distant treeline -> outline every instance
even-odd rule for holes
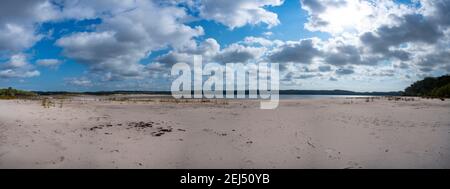
[[[428,77],[411,85],[410,87],[406,88],[404,92],[400,91],[388,92],[358,92],[342,90],[280,90],[278,94],[287,95],[345,95],[378,96],[402,96],[400,95],[413,96],[431,97],[442,98],[450,98],[450,75],[446,75],[436,78],[432,77]],[[77,92],[55,91],[36,91],[30,92],[10,88],[6,89],[0,89],[0,98],[14,98],[22,96],[49,95],[78,95],[82,94],[87,95],[101,95],[124,94],[141,94],[164,95],[169,95],[172,93],[169,91],[108,91],[86,92]],[[249,93],[249,91],[245,91],[245,95]],[[233,93],[237,94],[237,90]]]
[[[428,77],[420,81],[418,81],[414,83],[409,87],[405,89],[405,93],[404,94],[408,96],[417,96],[430,97],[445,98],[449,98],[450,96],[450,75],[443,75],[445,76],[437,77],[438,78],[432,77]]]
[[[82,94],[87,95],[103,95],[122,94],[144,94],[163,95],[169,95],[172,93],[169,91],[106,91],[86,92],[75,92],[57,91],[36,91],[34,92],[40,95],[78,95]]]
[[[23,97],[36,96],[37,94],[32,92],[20,90],[14,89],[10,87],[6,89],[0,89],[0,99],[13,99],[19,97]]]
[[[397,96],[402,94],[402,91],[394,92],[358,92],[342,90],[281,90],[278,94],[289,95],[356,95],[379,96]],[[37,94],[42,95],[75,95],[79,94],[92,95],[101,95],[124,94],[143,94],[164,95],[171,95],[171,91],[109,91],[87,92],[66,92],[62,91],[58,92],[48,92],[36,91]],[[249,94],[248,89],[244,94]],[[237,91],[234,91],[234,94],[237,94]],[[193,90],[190,94],[194,94]],[[226,93],[224,91],[224,96]]]
[[[397,92],[396,91],[392,92],[358,92],[342,90],[283,90],[279,92],[281,93],[279,94],[292,95],[352,95],[371,96],[397,96],[402,94],[401,90]]]

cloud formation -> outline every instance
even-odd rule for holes
[[[37,65],[46,67],[54,69],[58,68],[62,63],[63,62],[57,59],[40,59],[36,61]]]
[[[42,36],[34,32],[39,25],[37,24],[54,19],[55,19],[57,12],[53,10],[52,5],[49,1],[43,0],[26,1],[24,0],[5,0],[1,2],[0,11],[0,51],[3,51],[11,53],[16,53],[31,47],[36,42],[42,38]]]
[[[278,25],[280,22],[276,13],[271,12],[265,9],[265,7],[270,6],[280,6],[285,1],[281,0],[232,0],[234,1],[226,0],[203,0],[198,3],[199,5],[200,16],[205,19],[209,20],[213,20],[220,23],[225,25],[232,29],[243,26],[248,24],[253,25],[262,23],[266,24],[268,28]]]
[[[360,65],[375,66],[382,62],[389,62],[394,66],[399,66],[403,69],[416,69],[419,73],[445,69],[450,62],[445,60],[450,49],[449,42],[449,23],[450,2],[445,0],[429,1],[423,0],[409,6],[389,1],[343,1],[321,0],[301,0],[302,8],[309,13],[309,21],[304,26],[311,31],[320,31],[329,33],[332,37],[321,41],[322,46],[321,51],[323,59],[319,57],[320,62],[339,67],[335,74],[342,75],[357,73],[342,67],[348,65],[356,66]],[[380,74],[389,76],[392,74]],[[301,56],[305,58],[310,56]]]
[[[15,54],[11,56],[10,60],[2,64],[0,64],[0,78],[26,78],[38,76],[40,75],[40,72],[34,69],[32,65],[28,63],[27,58],[24,54]]]
[[[84,87],[89,87],[93,86],[93,82],[89,79],[85,77],[81,77],[79,78],[66,78],[65,81],[66,79],[66,84],[73,85],[71,86]]]
[[[278,49],[271,53],[268,57],[269,62],[286,63],[290,62],[297,63],[310,64],[313,58],[320,55],[321,51],[317,49],[312,39],[306,39],[299,42],[297,42],[287,43]]]
[[[299,80],[312,80],[341,81],[345,78],[389,77],[406,78],[416,75],[444,74],[450,72],[450,0],[417,0],[410,3],[399,3],[393,0],[299,0],[301,7],[296,7],[306,12],[307,22],[303,24],[305,29],[314,32],[313,37],[284,40],[276,39],[282,35],[278,28],[284,24],[278,15],[283,13],[272,7],[283,6],[284,0],[168,0],[125,0],[33,0],[4,0],[0,9],[0,78],[23,78],[39,76],[42,67],[57,68],[63,61],[56,58],[40,59],[36,54],[34,47],[39,41],[46,38],[40,27],[45,23],[60,24],[69,21],[82,21],[99,20],[87,30],[73,30],[52,36],[64,59],[86,66],[88,79],[73,79],[68,84],[78,85],[99,80],[103,82],[112,81],[154,79],[166,79],[169,67],[178,62],[192,63],[192,55],[202,55],[205,62],[229,63],[278,62],[283,72],[284,81],[297,80],[291,84],[297,86]],[[226,26],[229,32],[235,32],[241,38],[223,39],[220,32],[212,34],[205,32],[210,25],[198,21],[207,20]],[[240,32],[248,32],[244,26],[252,26],[251,33],[246,36]]]
[[[120,9],[123,7],[110,7],[109,11],[111,15],[105,16],[103,12],[95,12],[94,15],[102,19],[102,23],[97,26],[94,32],[84,32],[71,34],[60,39],[55,43],[62,48],[64,55],[88,66],[94,72],[103,72],[111,76],[109,78],[119,79],[129,77],[141,77],[144,66],[138,62],[147,56],[153,51],[165,48],[169,46],[178,49],[186,48],[196,44],[193,38],[204,34],[202,27],[190,27],[181,22],[187,15],[184,9],[175,7],[163,7],[150,1],[127,1],[126,7],[130,7],[130,9]],[[76,3],[75,7],[67,7],[68,10],[76,9],[80,5]],[[86,6],[90,5],[95,7],[95,4],[85,3]],[[147,19],[149,18],[159,18],[157,19]],[[122,5],[118,2],[117,6]],[[104,9],[100,9],[96,11],[101,11]]]

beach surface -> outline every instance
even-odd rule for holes
[[[114,97],[75,96],[60,98],[51,98],[47,100],[0,100],[0,168],[199,168],[321,168],[344,169],[377,168],[450,168],[450,100],[412,98],[408,101],[390,99],[382,97],[373,99],[351,98],[281,100],[278,108],[274,110],[260,110],[258,101],[173,101],[157,97],[135,97],[131,100],[122,96]]]

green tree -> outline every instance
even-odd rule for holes
[[[433,97],[437,97],[450,98],[450,83],[446,85],[439,88],[437,88],[432,91],[432,95]]]
[[[428,77],[420,81],[417,81],[407,88],[405,90],[404,94],[410,96],[424,96],[443,97],[441,96],[434,96],[438,93],[437,92],[438,89],[447,85],[450,84],[450,78],[449,74],[444,76],[438,77],[436,78],[432,77]]]

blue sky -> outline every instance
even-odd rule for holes
[[[168,90],[170,86],[170,66],[176,61],[188,61],[194,55],[203,55],[205,60],[224,64],[231,60],[241,63],[267,61],[281,63],[282,89],[339,89],[359,91],[395,91],[402,90],[413,82],[424,77],[448,74],[450,67],[449,28],[450,24],[448,16],[449,2],[444,0],[432,1],[362,1],[298,0],[275,0],[253,1],[249,0],[227,1],[190,0],[168,1],[151,0],[133,1],[81,1],[77,3],[63,0],[11,1],[1,1],[0,19],[0,87],[12,87],[29,90],[52,91],[144,90]]]

